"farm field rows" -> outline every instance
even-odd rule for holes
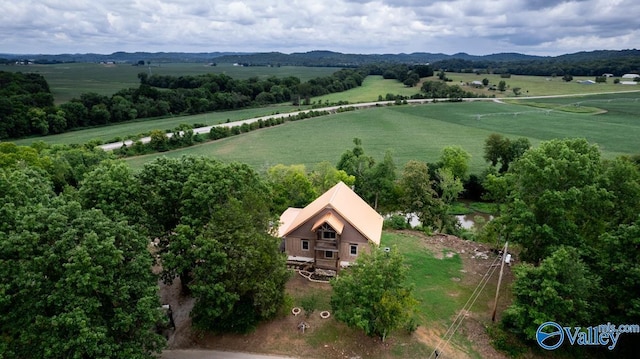
[[[483,156],[484,141],[492,133],[499,133],[511,138],[528,137],[534,146],[541,141],[556,138],[582,137],[600,146],[604,157],[612,158],[621,154],[637,154],[637,139],[640,134],[640,122],[635,115],[640,110],[639,93],[627,94],[554,99],[554,103],[570,105],[580,101],[585,107],[588,100],[598,107],[589,113],[578,113],[532,107],[521,103],[480,102],[393,106],[349,112],[290,123],[179,150],[127,159],[134,168],[139,168],[148,161],[160,156],[178,157],[184,155],[210,156],[227,161],[237,161],[247,163],[260,170],[279,163],[288,164],[300,163],[310,166],[325,160],[336,163],[343,152],[352,147],[352,138],[361,138],[366,152],[379,160],[387,149],[391,150],[399,168],[412,159],[433,162],[437,161],[444,146],[459,145],[472,155],[471,173],[480,173],[486,166]],[[531,100],[538,103],[542,100]]]

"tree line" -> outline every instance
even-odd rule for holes
[[[61,133],[80,128],[106,125],[140,119],[169,116],[189,115],[215,111],[231,110],[255,106],[289,102],[295,104],[309,104],[312,97],[345,91],[361,86],[365,77],[372,74],[378,74],[404,82],[408,86],[415,86],[422,77],[434,74],[428,65],[371,65],[352,69],[341,69],[330,76],[313,78],[305,83],[294,77],[260,79],[256,76],[245,80],[234,79],[224,74],[209,74],[194,76],[179,76],[138,74],[140,85],[136,88],[123,89],[110,96],[89,92],[58,106],[54,105],[49,86],[41,74],[0,72],[0,82],[2,86],[0,102],[0,139]]]
[[[345,69],[325,78],[321,77],[302,83],[295,77],[280,79],[273,77],[263,80],[252,78],[245,80],[237,80],[222,74],[211,74],[199,76],[167,76],[140,74],[140,87],[120,90],[109,97],[95,93],[85,93],[67,103],[55,106],[48,84],[42,75],[4,72],[0,72],[1,93],[0,102],[0,116],[3,120],[0,124],[0,138],[17,138],[27,136],[61,133],[74,129],[125,122],[137,119],[166,116],[195,114],[213,111],[228,110],[286,102],[309,102],[310,97],[347,90],[361,85],[365,75],[356,70]]]
[[[476,72],[485,73],[508,74],[535,76],[562,76],[566,75],[579,76],[600,76],[606,73],[610,73],[616,76],[621,76],[627,73],[637,73],[640,68],[640,62],[636,54],[632,56],[611,58],[607,59],[598,58],[594,59],[585,58],[579,60],[575,60],[556,58],[541,60],[531,60],[511,61],[507,62],[501,61],[479,61],[460,59],[451,59],[434,62],[433,66],[438,69],[445,69],[451,72],[472,73]]]

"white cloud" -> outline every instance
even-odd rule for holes
[[[427,2],[422,0],[330,0],[322,1],[290,0],[152,0],[114,0],[99,2],[76,0],[24,0],[4,3],[0,16],[0,52],[13,53],[109,52],[120,51],[306,51],[320,49],[359,53],[435,52],[484,54],[500,52],[520,52],[532,54],[550,55],[599,49],[639,48],[637,16],[640,11],[640,3],[629,0],[589,0],[575,1],[539,0],[444,0]]]

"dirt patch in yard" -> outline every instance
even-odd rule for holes
[[[319,312],[331,309],[320,307],[307,318],[304,313],[294,316],[290,311],[268,322],[260,324],[254,332],[245,335],[231,334],[217,335],[192,331],[189,313],[194,303],[193,299],[182,296],[179,289],[179,279],[171,285],[160,284],[160,293],[163,304],[171,304],[176,328],[169,336],[168,349],[198,348],[275,354],[309,358],[369,358],[428,357],[440,343],[440,358],[470,358],[470,351],[484,358],[506,358],[503,354],[494,350],[484,327],[490,323],[493,300],[474,306],[482,309],[465,313],[465,320],[457,331],[465,338],[466,344],[453,340],[443,344],[441,339],[448,328],[421,326],[411,336],[402,330],[394,334],[384,343],[378,339],[365,336],[361,331],[351,329],[331,317],[322,319]],[[457,254],[461,257],[463,265],[460,275],[455,277],[463,284],[474,287],[495,264],[497,255],[486,245],[445,235],[427,236],[415,231],[405,231],[405,235],[417,236],[430,252],[441,258]],[[311,282],[295,273],[287,283],[286,290],[291,297],[300,298],[311,292],[330,297],[331,289],[329,284]],[[503,282],[504,287],[513,280],[510,269],[506,266]],[[498,314],[508,305],[509,299],[503,295],[499,301]],[[303,332],[299,328],[301,321],[309,325]],[[491,279],[494,285],[498,278],[496,271]],[[430,348],[419,347],[418,342],[424,344]]]

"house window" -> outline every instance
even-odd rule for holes
[[[328,259],[332,259],[333,257],[333,252],[331,251],[325,251],[325,258]]]
[[[329,225],[325,223],[322,227],[321,229],[322,233],[321,237],[322,239],[331,240],[335,240],[336,238],[336,233]]]
[[[353,256],[357,256],[358,252],[357,253],[357,248],[358,248],[356,244],[351,244],[350,247],[350,255]]]
[[[307,251],[309,250],[309,241],[307,240],[303,240],[301,241],[302,249],[302,250]]]

